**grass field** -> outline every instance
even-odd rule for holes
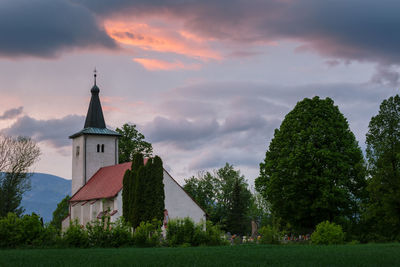
[[[400,244],[390,244],[345,245],[335,246],[291,245],[248,245],[217,247],[173,248],[131,248],[109,249],[31,249],[7,250],[0,250],[0,266],[121,266],[264,266],[268,265],[275,266],[400,266]]]

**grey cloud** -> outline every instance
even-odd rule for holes
[[[17,108],[14,108],[7,110],[1,115],[0,116],[0,120],[13,119],[17,117],[22,114],[23,110],[23,107],[21,106]]]
[[[25,136],[30,137],[39,142],[43,141],[48,143],[54,147],[58,148],[70,145],[70,141],[67,137],[83,128],[82,122],[84,121],[84,116],[73,115],[69,115],[60,119],[38,120],[34,118],[27,116],[20,117],[17,121],[8,128],[4,129],[3,132],[8,135],[17,136]]]
[[[188,101],[189,105],[179,104],[179,112],[168,113],[143,126],[143,134],[158,146],[163,146],[177,151],[190,152],[190,158],[184,160],[191,171],[220,167],[226,162],[247,168],[255,168],[262,160],[274,133],[287,113],[292,110],[296,103],[306,97],[320,96],[322,98],[329,97],[333,99],[348,121],[359,142],[363,148],[369,121],[378,111],[382,100],[396,93],[396,89],[372,83],[356,84],[347,83],[315,84],[292,86],[280,86],[268,84],[248,82],[219,82],[217,83],[202,83],[174,89],[158,98],[162,100],[157,106],[166,108],[165,103],[171,103],[172,100],[181,103]],[[207,106],[205,110],[199,109],[197,116],[193,118],[189,112],[192,106]]]
[[[72,3],[67,0],[14,0],[10,1],[1,1],[0,6],[0,56],[13,58],[22,56],[51,57],[57,56],[61,51],[79,48],[93,48],[95,47],[111,49],[116,48],[116,44],[97,23],[94,14],[84,7]]]
[[[156,117],[153,121],[147,124],[143,127],[143,131],[148,138],[152,142],[170,142],[175,143],[183,147],[189,143],[195,143],[209,138],[214,135],[218,129],[218,123],[214,120],[201,120],[191,121],[184,119],[179,119],[175,120],[162,117]]]
[[[383,85],[385,85],[393,87],[398,87],[400,84],[400,73],[389,66],[384,66],[380,65],[376,67],[376,72],[371,79],[371,82]]]
[[[303,42],[303,49],[310,49],[327,56],[347,60],[369,61],[387,64],[400,64],[400,59],[400,35],[398,35],[400,2],[396,0],[354,0],[350,1],[344,0],[328,1],[314,0],[284,1],[279,0],[251,1],[230,0],[212,1],[183,1],[179,0],[161,1],[135,1],[121,0],[117,1],[95,0],[74,0],[88,7],[98,14],[107,15],[122,14],[129,15],[156,14],[176,17],[183,20],[186,28],[204,36],[243,43],[277,40],[282,39],[295,40]]]

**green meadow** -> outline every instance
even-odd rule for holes
[[[400,266],[400,243],[380,244],[323,246],[307,245],[244,245],[217,247],[160,248],[129,248],[107,249],[100,248],[82,249],[26,249],[0,250],[0,266]]]

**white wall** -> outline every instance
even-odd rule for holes
[[[86,144],[86,179],[88,180],[102,167],[107,166],[114,165],[118,163],[116,149],[116,143],[115,141],[117,137],[113,136],[105,136],[87,135]],[[99,144],[105,146],[104,153],[100,152],[97,152],[97,145]]]
[[[78,137],[73,139],[72,144],[72,187],[71,191],[72,195],[84,185],[84,157],[85,153],[84,149],[84,136],[80,136]],[[77,149],[79,146],[79,154],[77,153]]]
[[[73,196],[101,167],[118,164],[118,145],[116,141],[117,137],[113,136],[99,135],[83,135],[73,139],[72,146],[72,187],[71,192]],[[104,144],[104,152],[97,152],[97,147],[98,143],[100,146]],[[79,145],[79,155],[77,152],[77,148]]]
[[[114,210],[118,210],[116,211],[118,212],[111,217],[111,222],[115,222],[121,215],[122,217],[123,212],[122,207],[122,191],[121,189],[118,193],[117,197],[114,198]]]
[[[173,179],[164,169],[164,179],[165,203],[165,207],[168,211],[169,217],[170,219],[179,218],[190,217],[196,224],[203,220],[204,222],[206,219],[206,214],[176,182]]]

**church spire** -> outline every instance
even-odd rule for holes
[[[95,68],[94,73],[94,84],[92,88],[91,89],[91,94],[92,94],[85,122],[84,128],[106,128],[105,122],[99,97],[99,93],[100,91],[96,84],[97,72]]]

